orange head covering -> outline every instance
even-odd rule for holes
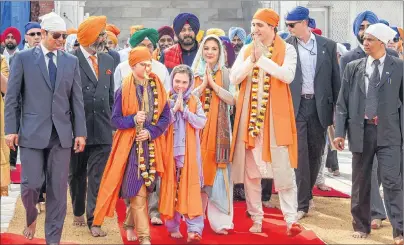
[[[258,9],[256,13],[254,14],[253,19],[257,19],[267,23],[270,25],[275,27],[278,26],[279,20],[279,15],[273,10],[269,8],[260,8],[262,9]]]
[[[110,31],[106,31],[107,35],[108,35],[108,39],[110,39],[116,46],[118,43],[118,39],[116,35],[112,32]]]
[[[119,28],[116,26],[112,24],[107,24],[106,26],[106,30],[111,32],[115,34],[115,36],[118,36],[120,33],[121,32]]]
[[[67,35],[73,34],[77,34],[78,32],[78,30],[74,28],[71,28],[67,29]]]
[[[131,36],[137,31],[144,28],[144,26],[142,25],[133,25],[135,26],[131,26],[130,29],[130,36]]]
[[[79,26],[77,35],[77,39],[81,46],[87,47],[94,43],[98,38],[100,33],[105,29],[107,17],[105,16],[90,16],[82,22]]]
[[[404,33],[403,28],[399,27],[396,29],[398,29],[399,35],[401,38],[402,39],[404,39]]]
[[[130,51],[128,61],[129,59],[129,65],[132,67],[136,65],[138,63],[149,60],[149,62],[152,58],[152,56],[148,48],[141,46],[139,46],[134,48]]]

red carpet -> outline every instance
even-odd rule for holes
[[[332,189],[329,191],[323,191],[319,189],[315,186],[313,189],[313,196],[328,197],[345,198],[351,198],[351,196],[334,189],[330,187]],[[277,194],[277,193],[273,188],[273,194]]]
[[[20,177],[21,171],[21,164],[17,164],[15,170],[11,171],[11,177],[10,175],[11,181],[12,183],[17,184],[21,183],[21,175]]]
[[[263,226],[263,233],[253,234],[248,231],[252,224],[252,220],[245,215],[246,207],[245,202],[236,202],[234,205],[234,219],[235,229],[229,232],[229,235],[225,236],[215,234],[211,229],[207,220],[205,220],[205,227],[203,233],[203,237],[200,243],[203,244],[324,244],[324,242],[317,237],[314,232],[305,230],[295,237],[290,237],[286,236],[286,224],[283,219],[281,211],[277,209],[264,209],[265,215]],[[185,238],[179,239],[172,239],[164,226],[151,226],[151,230],[152,244],[186,244],[186,226],[183,221],[180,229]],[[117,202],[116,210],[118,215],[118,222],[120,227],[122,238],[125,244],[138,244],[138,242],[129,242],[126,238],[126,232],[122,227],[125,217],[126,207],[122,199]]]
[[[25,236],[8,233],[1,233],[0,236],[0,244],[14,244],[25,245],[42,244],[46,244],[46,242],[44,239],[40,239],[34,238],[33,240],[29,240],[24,237]],[[63,242],[60,244],[76,244],[74,243],[67,243]]]

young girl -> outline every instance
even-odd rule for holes
[[[115,101],[111,120],[113,125],[117,130],[115,134],[111,152],[102,179],[96,205],[93,225],[101,226],[105,216],[113,216],[118,196],[130,199],[130,206],[140,244],[150,244],[151,240],[149,226],[149,219],[146,200],[148,194],[155,186],[156,172],[163,172],[163,156],[165,148],[165,138],[163,134],[169,124],[170,113],[164,87],[157,76],[151,72],[151,55],[148,49],[144,47],[136,47],[129,52],[129,63],[132,69],[132,73],[124,79],[122,87],[115,92]]]
[[[167,136],[167,155],[164,172],[161,180],[160,213],[166,217],[166,226],[172,238],[182,238],[182,234],[179,231],[181,216],[185,216],[188,234],[187,242],[198,241],[202,238],[202,231],[204,227],[204,222],[202,214],[202,207],[201,190],[203,182],[199,140],[199,130],[203,129],[206,122],[206,118],[200,102],[198,98],[191,94],[193,88],[194,80],[191,69],[185,65],[179,65],[172,70],[171,77],[170,105],[171,111],[171,124],[168,129]]]
[[[207,216],[212,229],[219,234],[228,234],[227,230],[233,229],[233,193],[232,182],[230,178],[230,167],[229,163],[230,153],[231,129],[230,123],[229,106],[235,105],[235,100],[233,96],[229,91],[229,73],[225,65],[225,61],[224,48],[220,39],[214,35],[208,35],[202,42],[195,59],[192,68],[195,73],[195,82],[196,86],[194,93],[201,99],[207,119],[207,123],[201,134],[201,146],[204,180],[204,186],[202,194],[203,206],[204,215],[207,210]]]

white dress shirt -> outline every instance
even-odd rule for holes
[[[10,67],[10,66],[9,62],[11,57],[12,57],[18,52],[19,52],[18,46],[13,54],[11,54],[9,53],[7,48],[4,49],[3,56],[5,56],[7,63],[8,66]]]
[[[317,45],[315,36],[312,32],[311,35],[307,43],[297,38],[298,44],[298,49],[303,81],[301,94],[314,94],[314,81],[316,68],[317,58]],[[315,54],[316,55],[311,54],[310,50]]]
[[[374,68],[373,61],[376,59],[372,58],[374,57],[368,56],[366,64],[366,72],[367,76],[365,76],[365,87],[366,95],[368,90],[369,79],[372,75],[375,67]],[[380,78],[381,78],[384,66],[384,62],[386,57],[386,53],[384,56],[379,59],[380,63],[378,66]]]
[[[92,55],[89,53],[80,45],[80,48],[89,65],[95,76],[97,78],[96,72],[95,72],[92,61],[90,57],[91,56],[95,56],[97,58],[96,61],[97,65],[98,63],[98,57],[96,52],[95,55]]]
[[[41,42],[40,47],[41,47],[45,60],[47,70],[48,69],[49,61],[50,58],[46,55],[50,52]],[[52,56],[53,62],[57,68],[57,50],[55,50],[51,52],[54,53],[53,58]]]

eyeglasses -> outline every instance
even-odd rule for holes
[[[41,36],[41,32],[31,32],[33,33],[28,33],[26,34],[32,37],[36,36],[34,35]]]
[[[104,31],[105,32],[101,32],[99,35],[99,37],[105,37],[107,33]]]
[[[288,26],[292,28],[294,28],[296,24],[303,22],[301,21],[297,22],[291,23],[285,23],[286,27],[288,27]]]
[[[51,33],[53,39],[58,39],[62,36],[63,39],[65,40],[67,38],[68,34],[63,34],[59,32],[56,32],[46,31],[46,33]]]

